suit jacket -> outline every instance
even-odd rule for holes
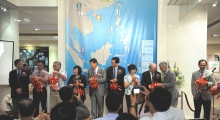
[[[119,86],[120,86],[122,91],[121,92],[123,95],[124,91],[124,80],[125,72],[126,72],[124,67],[120,66],[118,66],[117,77],[117,82]],[[110,89],[110,82],[111,84],[110,80],[112,80],[114,78],[113,73],[113,67],[111,66],[107,68],[107,78],[108,88],[108,92],[111,92],[115,90]],[[120,92],[118,89],[117,92]],[[122,72],[119,72],[120,71]]]
[[[151,78],[150,71],[146,71],[142,73],[142,78],[141,82],[142,80],[142,85],[144,85],[150,92],[151,90],[149,87],[150,84],[152,84],[152,79]],[[154,80],[155,82],[162,83],[161,78],[161,73],[160,73],[157,71],[155,71]],[[157,73],[160,77],[156,77]]]
[[[20,83],[19,85],[18,78],[18,77],[16,69],[12,71],[10,71],[9,76],[9,84],[11,88],[11,98],[17,99],[26,98],[24,97],[29,97],[29,79],[28,75],[29,76],[26,71],[22,70],[21,73],[20,79]],[[22,90],[22,94],[19,95],[16,91],[17,88],[21,88]],[[25,74],[22,74],[23,73]]]
[[[210,92],[209,88],[213,86],[215,83],[213,80],[212,75],[212,73],[210,71],[206,70],[204,71],[203,75],[207,76],[208,82],[208,83],[201,91],[197,90],[196,86],[194,84],[195,81],[200,78],[200,71],[198,70],[194,72],[193,71],[191,82],[191,86],[192,94],[197,96],[194,97],[194,100],[198,100],[199,96],[202,95],[202,98],[205,100],[211,100],[212,98],[211,92]]]
[[[91,89],[93,88],[89,87],[89,95],[92,96],[94,95],[92,94],[100,94],[98,95],[103,96],[107,94],[106,83],[106,73],[105,69],[104,69],[100,67],[98,67],[98,70],[96,75],[98,84],[99,84],[99,88],[97,89]],[[92,69],[91,68],[88,72],[88,79],[89,77],[88,81],[89,83],[89,79],[94,76],[94,70]]]
[[[85,87],[81,87],[80,85],[79,89],[80,88],[84,91],[84,95],[82,97],[81,95],[81,100],[85,100],[86,99],[85,95],[86,96],[84,88],[87,86],[87,83],[85,75],[81,74],[79,78],[77,79],[81,80],[79,82],[85,85],[83,86]],[[69,78],[68,84],[73,84],[74,83],[76,79],[75,80],[76,76],[77,75],[71,75],[70,80]]]
[[[172,99],[178,98],[179,94],[180,95],[178,90],[176,81],[176,77],[175,73],[174,73],[170,70],[168,70],[166,74],[166,76],[164,76],[163,83],[162,83],[165,89],[166,89],[171,93]]]

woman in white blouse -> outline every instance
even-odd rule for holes
[[[133,88],[135,87],[139,87],[140,85],[140,76],[136,74],[135,74],[137,69],[135,65],[134,64],[130,64],[128,67],[129,74],[125,75],[124,80],[125,95],[127,104],[127,108],[128,112],[130,111],[131,103],[130,99],[130,95],[131,93]]]

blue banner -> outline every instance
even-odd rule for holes
[[[158,0],[93,0],[89,0],[82,2],[71,0],[66,2],[67,7],[66,32],[66,69],[68,73],[68,79],[73,73],[73,67],[77,65],[81,66],[83,70],[83,74],[87,74],[87,72],[90,68],[89,60],[92,58],[96,58],[98,61],[100,67],[106,68],[110,66],[111,58],[116,56],[120,58],[120,65],[126,68],[130,64],[135,64],[137,67],[137,73],[140,74],[148,69],[149,64],[153,62],[156,63],[157,59],[157,20]],[[128,74],[128,70],[126,73]]]

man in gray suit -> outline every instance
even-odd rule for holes
[[[98,63],[96,59],[94,58],[93,57],[90,61],[90,64],[91,68],[88,72],[88,76],[89,80],[87,81],[91,82],[90,81],[95,79],[98,83],[99,87],[96,89],[91,88],[91,86],[90,85],[89,93],[91,100],[91,109],[92,119],[99,118],[99,117],[103,117],[104,103],[104,94],[105,96],[107,92],[106,85],[106,73],[105,69],[104,69],[100,67],[98,67]],[[97,116],[97,112],[98,110],[98,114]],[[97,77],[94,77],[95,76]]]
[[[214,82],[212,78],[212,73],[209,71],[205,69],[207,65],[207,61],[203,59],[201,60],[199,60],[198,65],[200,69],[194,72],[193,71],[191,82],[191,88],[194,100],[194,108],[195,106],[194,118],[200,118],[201,105],[202,106],[203,104],[204,112],[204,118],[206,118],[206,120],[210,120],[210,113],[211,101],[212,97],[211,93],[209,89],[214,85]],[[194,84],[194,82],[200,78],[202,77],[207,80],[207,85],[199,90]]]
[[[160,62],[159,65],[161,72],[162,70],[163,75],[162,79],[162,83],[158,83],[158,84],[166,89],[171,93],[172,97],[171,105],[174,107],[177,107],[178,102],[178,98],[180,94],[179,94],[176,81],[176,77],[175,73],[173,73],[169,68],[168,70],[168,66],[167,62]]]

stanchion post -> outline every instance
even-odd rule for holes
[[[181,108],[183,111],[183,91],[181,91]]]

